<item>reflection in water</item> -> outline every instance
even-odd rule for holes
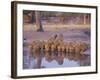
[[[90,44],[86,42],[82,41],[67,41],[66,39],[64,40],[63,34],[59,34],[59,35],[56,34],[52,36],[49,39],[45,40],[36,40],[32,41],[32,42],[30,45],[26,45],[26,47],[24,43],[24,51],[23,56],[24,54],[23,62],[23,66],[24,64],[23,68],[26,69],[43,68],[51,68],[66,67],[71,67],[86,66],[90,66],[90,62],[91,62],[90,56],[90,52],[87,52],[85,51],[90,51]],[[84,54],[83,55],[84,51],[87,54]],[[28,43],[27,41],[26,43]],[[87,53],[89,53],[88,55]]]
[[[42,68],[51,68],[66,67],[71,67],[86,66],[90,66],[90,55],[77,53],[69,53],[65,52],[51,51],[47,51],[41,50],[43,51],[39,50],[37,52],[37,50],[32,52],[31,51],[29,55],[29,51],[27,49],[26,54],[25,56],[29,56],[27,57],[27,61],[25,57],[24,58],[24,64],[23,68],[25,69],[29,69]],[[24,53],[25,55],[25,50]]]

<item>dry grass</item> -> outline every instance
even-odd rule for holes
[[[73,25],[61,24],[51,24],[53,25],[47,24],[49,25],[43,25],[44,32],[45,31],[57,31],[63,29],[67,30],[72,29],[85,29],[90,28],[90,25],[77,25],[71,24]],[[36,31],[37,30],[37,26],[34,24],[24,24],[24,31]]]

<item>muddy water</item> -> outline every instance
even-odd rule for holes
[[[40,51],[42,52],[38,51],[34,53],[33,52],[31,56],[28,54],[30,54],[28,50],[24,50],[24,57],[23,64],[24,62],[23,67],[25,69],[29,69],[44,68],[53,68],[68,67],[73,67],[86,66],[90,66],[90,55],[82,54],[69,53],[61,52],[50,52]]]
[[[86,66],[90,66],[91,64],[91,59],[90,48],[84,53],[86,54],[80,54],[76,53],[76,54],[74,53],[72,54],[64,52],[46,52],[42,50],[43,51],[39,51],[32,53],[31,57],[30,54],[30,52],[28,47],[28,43],[29,45],[32,41],[33,40],[42,40],[46,39],[45,40],[51,35],[57,33],[55,34],[60,33],[62,33],[64,35],[64,39],[66,42],[71,41],[82,41],[87,43],[90,44],[90,35],[85,34],[84,31],[76,30],[78,31],[73,30],[75,31],[67,31],[63,32],[65,31],[55,32],[34,32],[28,31],[30,32],[24,32],[24,41],[23,46],[24,44],[23,48],[24,46],[23,51],[23,69],[31,69],[46,68],[53,68],[72,67]]]

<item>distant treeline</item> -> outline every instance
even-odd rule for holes
[[[43,24],[47,24],[52,23],[50,24],[55,23],[59,23],[62,24],[60,23],[65,24],[90,24],[91,22],[90,23],[91,19],[91,14],[87,13],[78,13],[64,12],[60,12],[46,11],[39,11],[40,15],[39,13],[41,23]],[[23,13],[23,19],[24,23],[31,23],[35,24],[36,22],[36,16],[34,15],[36,15],[35,11],[24,10]]]

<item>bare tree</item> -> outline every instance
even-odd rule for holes
[[[40,11],[35,11],[36,22],[37,30],[38,31],[44,31],[42,26],[41,21]]]

